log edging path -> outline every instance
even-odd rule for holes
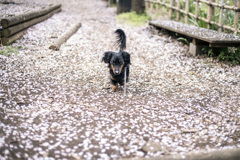
[[[18,39],[25,34],[26,29],[33,25],[34,25],[49,18],[56,13],[60,12],[61,10],[61,4],[57,4],[55,5],[51,5],[51,6],[40,10],[27,13],[12,17],[9,17],[1,20],[2,32],[2,43],[3,45],[7,45],[13,42]]]

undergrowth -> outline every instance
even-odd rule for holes
[[[136,27],[140,26],[145,25],[148,20],[151,20],[151,17],[145,13],[139,13],[139,14],[135,12],[129,12],[125,13],[122,13],[117,16],[117,20],[120,22],[124,23],[130,26],[136,26]]]
[[[223,48],[225,49],[221,48],[222,49],[215,48],[203,48],[203,52],[210,57],[216,57],[218,61],[224,61],[231,62],[232,65],[239,65],[240,63],[240,48],[229,47],[227,48]]]
[[[0,51],[0,53],[1,55],[10,56],[13,54],[17,55],[19,52],[19,50],[26,49],[28,48],[21,46],[17,46],[15,47],[11,46],[8,44],[7,46],[3,48],[4,49]]]

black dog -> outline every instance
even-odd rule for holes
[[[122,29],[118,29],[114,32],[116,33],[118,38],[117,43],[119,45],[120,49],[121,50],[117,53],[111,51],[105,52],[103,57],[102,60],[104,62],[109,64],[108,66],[110,70],[110,80],[113,86],[112,89],[112,91],[118,91],[118,84],[123,85],[124,85],[124,70],[126,66],[126,81],[128,81],[130,64],[130,54],[122,50],[126,48],[126,36],[123,30]]]

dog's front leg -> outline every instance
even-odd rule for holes
[[[119,90],[118,85],[118,84],[112,86],[112,91],[115,92]]]

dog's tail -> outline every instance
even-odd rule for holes
[[[126,48],[126,36],[123,30],[122,29],[118,29],[114,32],[117,34],[117,44],[120,48],[120,52],[122,52],[124,48],[125,50]]]

